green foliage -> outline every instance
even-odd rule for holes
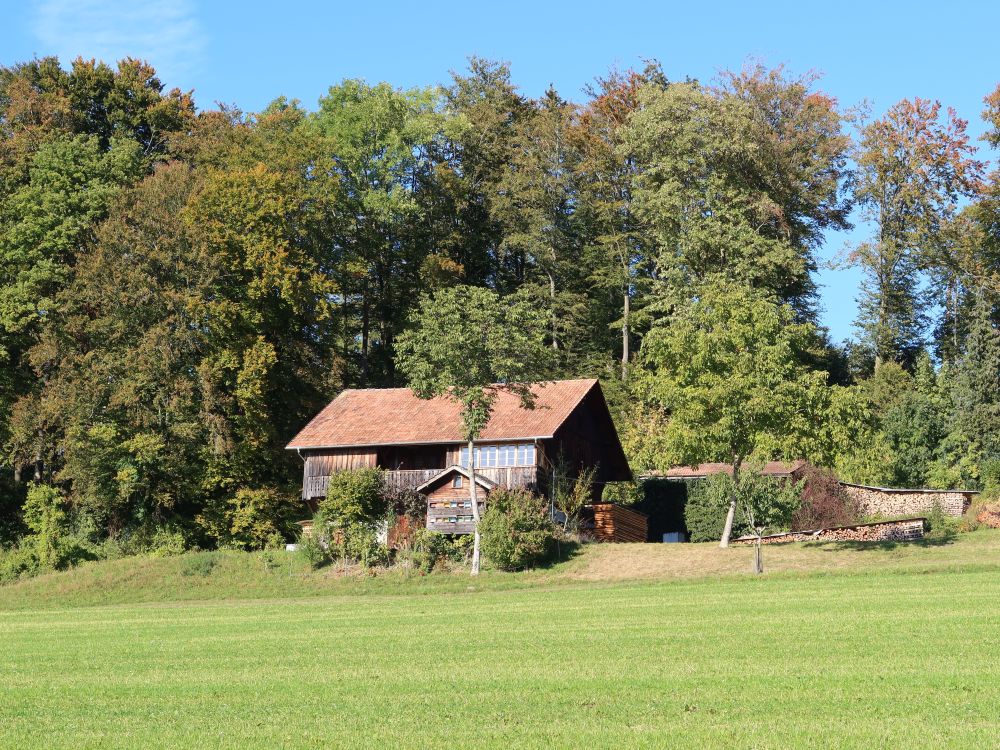
[[[670,416],[662,431],[651,435],[643,450],[646,465],[693,464],[706,461],[740,462],[752,456],[764,457],[809,455],[820,449],[814,425],[821,420],[829,399],[824,373],[812,371],[800,364],[800,355],[810,344],[812,327],[794,322],[793,311],[751,290],[717,280],[700,290],[699,298],[681,310],[668,323],[653,328],[647,336],[642,349],[643,373],[638,375],[640,391],[650,405]]]
[[[517,295],[505,299],[488,289],[461,285],[423,296],[412,321],[413,327],[400,336],[397,347],[399,368],[406,375],[413,390],[422,398],[444,395],[455,400],[462,406],[463,434],[469,440],[477,438],[487,424],[498,391],[514,392],[528,409],[534,404],[530,383],[544,378],[552,352],[544,344],[546,318],[524,295]]]
[[[345,528],[350,525],[365,524],[371,526],[384,519],[389,508],[383,489],[384,484],[381,470],[372,468],[338,471],[330,477],[326,497],[321,501],[318,515],[322,520],[339,528]]]
[[[718,541],[722,536],[727,512],[733,496],[737,498],[737,510],[734,520],[733,535],[738,536],[751,533],[757,528],[765,528],[765,533],[788,529],[794,515],[801,505],[802,484],[782,481],[749,468],[744,471],[738,487],[728,473],[712,474],[704,480],[690,484],[685,509],[685,522],[692,542]]]
[[[961,202],[976,195],[984,165],[973,158],[975,149],[969,142],[965,123],[951,110],[942,118],[941,103],[917,98],[896,103],[882,118],[861,124],[856,152],[855,196],[866,217],[877,225],[876,237],[856,248],[851,259],[867,273],[860,301],[859,327],[879,361],[911,362],[922,344],[927,323],[927,308],[933,298],[920,294],[919,271],[936,266],[951,276],[949,265],[941,256],[947,253],[945,240],[949,223],[955,220]],[[940,284],[943,297],[948,284]]]
[[[695,82],[646,85],[639,110],[630,118],[625,141],[627,152],[643,166],[634,185],[638,213],[653,230],[659,249],[657,265],[670,305],[688,298],[689,290],[722,273],[732,282],[766,290],[805,313],[813,293],[811,248],[820,242],[823,227],[846,226],[847,204],[840,192],[849,140],[841,133],[841,116],[833,99],[811,90],[815,77],[788,78],[783,71],[751,67],[740,73],[726,73],[723,87],[712,89]]]
[[[209,535],[223,545],[248,550],[259,550],[274,545],[274,538],[283,538],[289,533],[291,521],[297,513],[297,504],[286,493],[273,488],[250,489],[240,488],[221,507],[216,506],[196,519]]]
[[[717,541],[722,537],[727,513],[734,490],[732,479],[728,474],[712,474],[704,480],[691,483],[688,488],[687,500],[684,511],[684,520],[691,542],[710,542]],[[738,512],[734,520],[733,535],[740,536],[749,532],[744,515]]]
[[[181,557],[181,574],[190,577],[208,577],[214,571],[220,560],[219,553],[215,552],[191,552]]]
[[[451,551],[448,539],[442,534],[423,528],[418,528],[414,532],[409,549],[405,551],[404,556],[416,570],[424,574],[431,573],[439,561],[447,557]]]
[[[558,476],[561,472],[557,469],[556,485],[553,490],[553,501],[555,509],[563,514],[562,531],[575,530],[580,514],[585,506],[593,502],[593,486],[598,467],[592,466],[581,469],[576,477]]]
[[[389,560],[389,552],[385,545],[379,542],[376,530],[367,524],[359,523],[349,523],[337,529],[334,535],[334,542],[330,549],[338,558],[347,562],[358,563],[366,568],[387,564]]]
[[[642,502],[645,498],[644,483],[634,481],[630,482],[610,482],[605,484],[603,489],[601,498],[603,502],[611,503],[624,506],[635,505]]]
[[[23,511],[24,521],[31,532],[31,538],[34,543],[40,567],[54,568],[61,567],[66,563],[69,552],[66,545],[71,544],[69,518],[65,506],[65,499],[56,488],[41,484],[32,484],[29,488]]]
[[[330,562],[329,541],[320,533],[318,525],[314,525],[312,533],[302,534],[297,541],[297,553],[305,562],[308,567],[314,570],[322,567]]]
[[[492,566],[502,570],[519,570],[541,561],[551,549],[554,538],[554,530],[545,501],[524,490],[498,490],[490,494],[480,525],[482,537],[483,553]]]
[[[43,571],[43,566],[39,558],[38,546],[30,539],[26,539],[22,543],[9,548],[0,548],[0,584],[8,583],[35,575]]]
[[[926,514],[924,523],[925,529],[925,539],[932,542],[950,541],[962,529],[962,519],[945,514],[940,504],[935,503],[930,512]]]

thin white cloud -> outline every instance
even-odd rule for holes
[[[190,80],[201,62],[206,45],[205,36],[190,0],[41,0],[34,9],[33,29],[42,46],[40,54],[56,54],[65,66],[78,56],[101,59],[111,64],[127,56],[146,60],[154,66],[167,87],[191,88]]]

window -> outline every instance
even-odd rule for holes
[[[482,454],[479,458],[479,465],[487,467],[494,467],[498,466],[498,447],[494,445],[495,446],[487,446],[482,449],[481,448]]]
[[[493,445],[475,448],[476,468],[494,467],[534,466],[536,461],[536,450],[534,444],[521,444]],[[459,456],[459,463],[464,469],[469,467],[469,455],[468,448],[461,448]]]
[[[463,475],[457,475],[453,477],[452,486],[454,488],[462,488],[463,484]]]
[[[520,444],[518,448],[517,464],[521,466],[533,466],[535,463],[535,446],[532,444]]]

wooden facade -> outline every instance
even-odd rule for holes
[[[474,530],[474,519],[468,483],[470,475],[456,467],[452,467],[444,472],[418,489],[427,499],[426,527],[430,530],[450,534],[469,534]],[[497,485],[477,473],[477,503],[481,515],[485,509],[489,494]]]
[[[340,471],[372,467],[383,469],[388,489],[416,489],[428,498],[427,528],[448,533],[467,533],[473,529],[467,479],[461,488],[451,486],[456,471],[469,462],[467,443],[459,439],[461,420],[454,402],[444,398],[424,402],[405,389],[378,389],[344,392],[296,436],[287,448],[297,451],[304,463],[302,498],[313,509],[326,494],[331,476]],[[631,480],[631,474],[597,380],[539,383],[536,408],[523,409],[518,398],[508,394],[499,399],[490,423],[475,445],[478,458],[476,475],[482,483],[482,499],[496,487],[525,489],[547,495],[557,469],[571,478],[586,467],[596,466],[594,501],[600,498],[605,482]]]

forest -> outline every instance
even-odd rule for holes
[[[64,523],[95,538],[132,540],[133,549],[165,534],[182,547],[255,546],[297,514],[301,462],[283,446],[343,387],[408,386],[398,346],[424,309],[459,286],[482,288],[542,323],[538,378],[600,377],[634,471],[734,458],[734,448],[712,437],[710,425],[760,423],[746,457],[806,459],[851,482],[904,487],[982,487],[1000,479],[1000,181],[958,114],[935,100],[903,99],[879,117],[824,93],[821,78],[754,63],[710,81],[668,80],[659,65],[598,75],[580,103],[550,89],[536,100],[517,91],[508,64],[475,58],[439,86],[408,90],[354,79],[335,83],[313,108],[280,96],[260,112],[196,107],[192,92],[166,90],[150,65],[130,58],[115,64],[43,58],[0,68],[0,545]],[[863,269],[856,336],[834,342],[820,322],[816,279],[826,235],[855,222],[872,229],[865,241],[842,252],[837,262]],[[987,147],[1000,145],[1000,92],[983,92]],[[464,343],[445,341],[461,359]]]

